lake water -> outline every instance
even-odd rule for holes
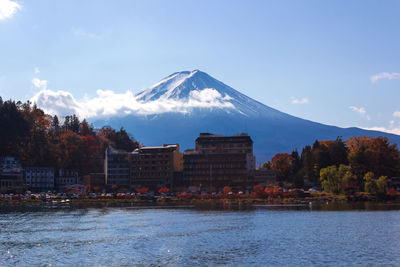
[[[178,207],[120,207],[64,208],[50,207],[16,209],[12,207],[0,209],[0,266],[192,266],[388,266],[400,266],[400,212],[397,207],[379,211],[362,210],[312,209],[308,207],[296,207],[262,206],[239,209],[221,209],[195,208],[190,206]]]

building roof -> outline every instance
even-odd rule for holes
[[[247,142],[251,143],[253,142],[249,135],[245,133],[241,133],[236,135],[228,136],[219,135],[207,133],[200,133],[200,136],[196,139],[196,143],[202,144],[207,143],[228,143]]]

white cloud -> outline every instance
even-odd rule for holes
[[[82,108],[80,104],[74,98],[69,92],[61,91],[42,90],[36,94],[30,101],[37,104],[39,108],[40,107],[46,112],[53,115],[59,115],[63,116],[75,114],[80,115],[79,113]]]
[[[400,128],[390,128],[390,129],[383,127],[369,127],[371,128],[363,127],[365,128],[361,127],[360,128],[367,130],[379,131],[393,134],[400,135]]]
[[[36,74],[40,74],[40,69],[37,67],[34,68],[34,73]]]
[[[350,109],[355,112],[361,115],[367,119],[368,120],[370,120],[371,119],[369,115],[367,113],[366,109],[363,107],[349,106],[349,110]]]
[[[72,29],[71,30],[71,31],[74,35],[82,37],[84,37],[92,39],[99,39],[100,37],[101,36],[94,33],[91,33],[78,28],[74,28]]]
[[[173,112],[188,113],[194,108],[234,108],[234,106],[230,101],[231,97],[227,95],[222,96],[217,90],[210,88],[205,88],[207,89],[191,91],[189,95],[186,99],[160,99],[152,101],[139,101],[137,97],[130,90],[123,93],[116,93],[110,90],[97,90],[97,95],[92,98],[86,96],[80,100],[76,100],[69,92],[63,91],[42,90],[33,97],[31,101],[50,114],[63,116],[75,114],[82,118],[101,117],[105,117],[118,115],[135,114],[145,115],[154,114],[158,114],[166,112]]]
[[[350,109],[358,113],[363,115],[367,113],[366,112],[365,108],[361,107],[351,106],[349,106]]]
[[[291,103],[294,104],[308,104],[309,102],[308,98],[304,98],[300,99],[293,97],[291,97]]]
[[[400,111],[396,111],[391,115],[394,117],[400,117]]]
[[[46,80],[41,80],[38,78],[33,78],[32,81],[32,85],[33,83],[34,87],[39,88],[43,90],[46,90],[47,88],[48,81]]]
[[[375,83],[376,82],[381,79],[387,79],[389,80],[396,79],[400,78],[400,73],[396,72],[389,73],[387,72],[383,72],[378,74],[377,74],[370,77],[371,82]]]
[[[18,3],[14,1],[8,0],[0,0],[0,21],[3,20],[10,18],[19,10],[22,9],[22,6]]]

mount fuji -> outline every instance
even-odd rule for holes
[[[340,135],[344,140],[352,136],[366,135],[371,136],[387,136],[391,142],[400,143],[400,136],[382,132],[365,130],[358,128],[343,128],[325,125],[296,117],[279,111],[250,98],[207,74],[198,70],[173,73],[151,87],[135,95],[132,110],[127,112],[125,116],[112,116],[100,119],[89,119],[97,127],[104,125],[109,125],[116,128],[123,127],[144,145],[157,145],[169,143],[179,143],[182,150],[193,147],[195,138],[202,132],[208,132],[229,135],[245,132],[249,134],[254,142],[254,150],[258,162],[268,161],[275,153],[290,152],[295,149],[301,150],[305,145],[311,144],[316,140],[334,140]]]

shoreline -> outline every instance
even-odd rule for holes
[[[222,210],[238,210],[261,209],[268,209],[277,210],[281,209],[334,211],[345,210],[400,210],[400,200],[390,201],[367,200],[359,201],[349,200],[342,197],[330,198],[293,198],[277,199],[255,198],[202,198],[187,198],[165,197],[158,197],[160,198],[144,199],[133,198],[127,199],[120,198],[98,199],[90,198],[70,199],[62,200],[58,199],[43,201],[39,199],[12,200],[8,199],[4,199],[0,200],[0,210],[11,211],[17,211],[21,209],[24,211],[30,211],[41,210],[45,208],[57,209],[94,208],[121,207],[144,208],[178,208]]]

